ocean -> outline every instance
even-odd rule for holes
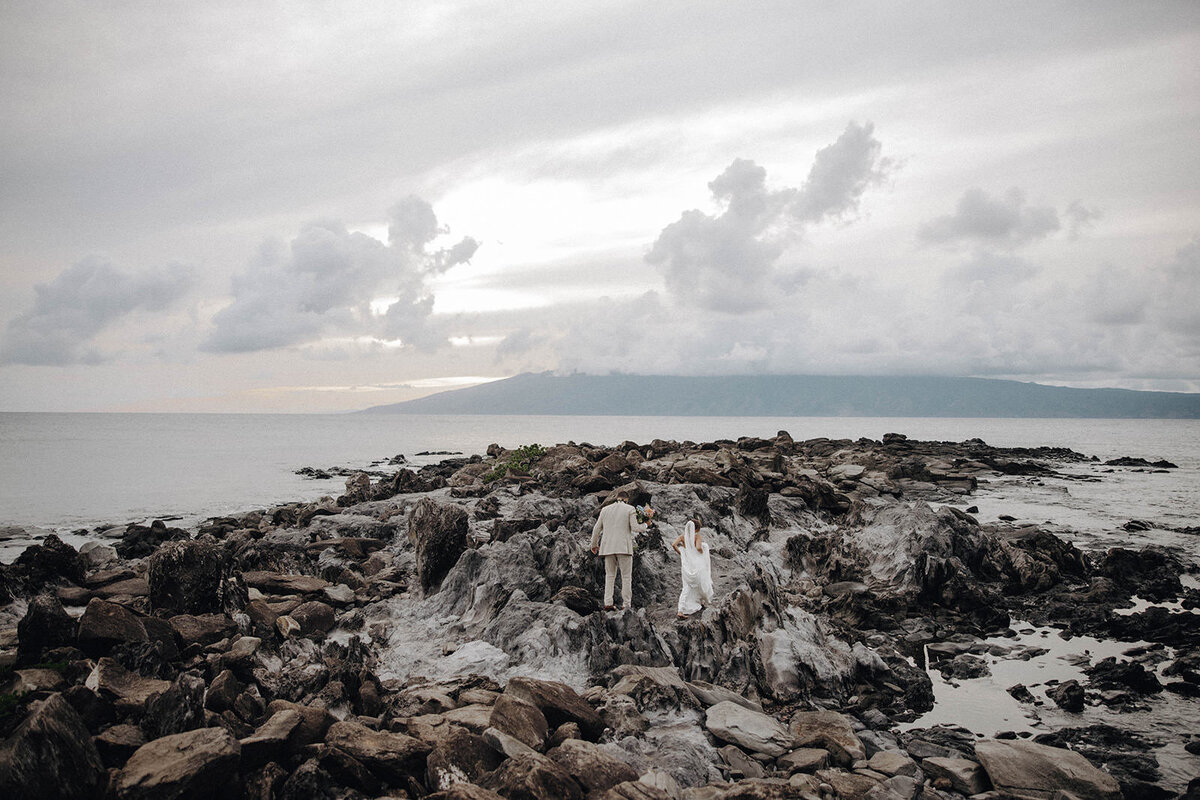
[[[447,457],[441,453],[483,454],[490,443],[513,447],[534,442],[546,445],[570,441],[610,445],[626,440],[642,443],[655,438],[701,441],[748,436],[767,437],[785,429],[796,439],[881,437],[888,432],[904,433],[911,438],[956,441],[977,437],[998,446],[1063,446],[1106,460],[1126,455],[1169,460],[1181,467],[1168,473],[1145,473],[1083,465],[1079,469],[1105,478],[1099,483],[1039,483],[1023,479],[996,482],[975,498],[984,519],[1002,513],[1070,528],[1096,545],[1130,539],[1119,524],[1135,517],[1173,528],[1200,523],[1200,420],[994,419],[979,418],[514,416],[103,414],[0,413],[0,528],[31,528],[63,534],[161,518],[185,527],[211,517],[342,493],[345,479],[313,480],[294,474],[304,466],[366,468],[401,454],[415,467]],[[0,561],[10,561],[31,538],[9,529],[0,543]],[[1186,546],[1200,544],[1194,536],[1179,539]]]

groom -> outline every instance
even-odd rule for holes
[[[621,571],[623,609],[631,608],[633,533],[648,531],[648,526],[637,521],[636,510],[628,503],[629,492],[622,490],[617,493],[615,502],[603,508],[594,526],[591,539],[591,552],[604,558],[605,570],[604,611],[614,610],[613,600],[616,571]],[[652,509],[647,515],[653,517]]]

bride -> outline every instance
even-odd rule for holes
[[[677,610],[677,618],[682,619],[700,610],[705,605],[711,603],[713,588],[711,574],[709,548],[702,540],[699,534],[700,520],[697,516],[687,522],[684,533],[672,543],[672,548],[680,555],[682,587]]]

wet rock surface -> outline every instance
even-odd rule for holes
[[[698,443],[659,440],[608,447],[569,443],[514,454],[494,445],[486,455],[393,472],[349,472],[343,497],[210,520],[192,532],[157,523],[130,526],[114,547],[75,549],[51,535],[3,569],[0,602],[11,627],[0,639],[0,794],[13,797],[494,798],[760,798],[1175,797],[1189,790],[1178,769],[1164,769],[1159,756],[1197,761],[1195,737],[1168,741],[1093,722],[1088,713],[1143,714],[1163,703],[1192,703],[1200,692],[1200,599],[1187,558],[1168,548],[1082,552],[1054,530],[1013,523],[981,524],[966,501],[996,475],[1047,481],[1088,456],[1054,448],[993,448],[981,442],[919,442],[891,433],[880,441],[794,440],[784,432],[774,437]],[[1048,709],[1070,721],[1029,741],[1014,732],[985,738],[960,727],[916,727],[935,699],[934,679],[957,685],[986,680],[999,658],[1033,658],[1046,650],[1005,642],[1017,620],[1102,640],[1142,641],[1139,649],[1078,664],[1078,677],[1040,690],[1013,684],[1004,699]],[[637,540],[632,610],[603,612],[603,567],[585,548],[597,511],[621,488],[658,511],[655,528]],[[668,543],[697,515],[712,553],[715,601],[690,619],[675,619],[680,569]],[[1132,456],[1113,468],[1141,468]]]

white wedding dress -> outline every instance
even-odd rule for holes
[[[683,537],[684,545],[680,551],[682,588],[678,604],[678,613],[688,615],[698,612],[703,606],[711,603],[713,591],[708,543],[704,543],[699,549],[696,545],[696,531],[694,523],[688,521]]]

